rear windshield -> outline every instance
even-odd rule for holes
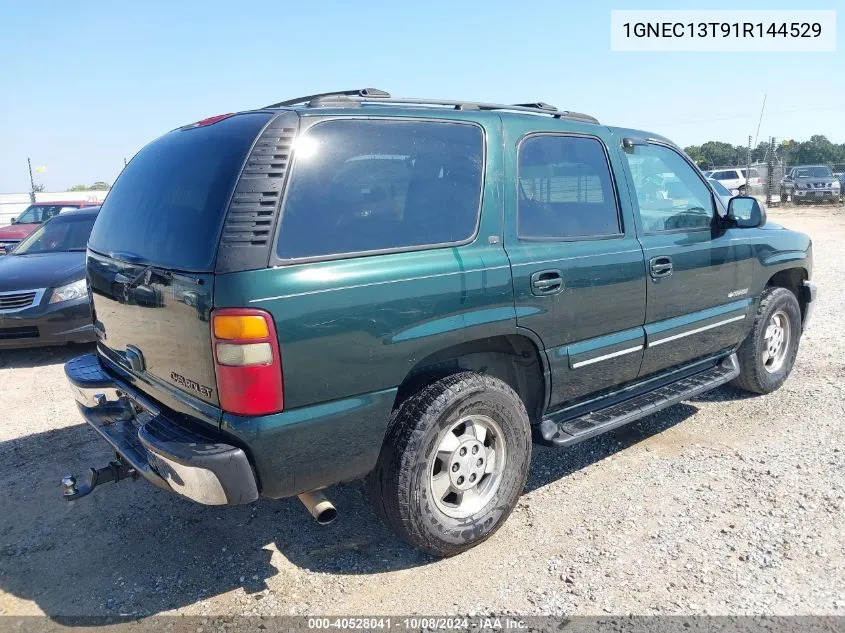
[[[212,270],[224,216],[232,191],[252,143],[271,115],[267,113],[250,113],[230,117],[208,126],[175,130],[144,147],[121,173],[103,204],[89,242],[91,249],[105,254],[173,269],[202,272]]]
[[[62,204],[54,205],[32,205],[17,217],[17,223],[39,223],[44,222],[64,211],[79,208],[76,206],[71,206]]]
[[[479,214],[482,182],[484,147],[482,129],[475,125],[449,122],[346,119],[330,121],[315,125],[297,141],[295,165],[291,176],[281,223],[277,254],[282,259],[319,257],[464,242],[475,234]]]

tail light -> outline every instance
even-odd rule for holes
[[[212,312],[211,321],[214,362],[220,405],[224,411],[239,415],[263,415],[280,412],[284,407],[282,368],[277,336],[272,316],[261,310],[238,309],[217,309]]]

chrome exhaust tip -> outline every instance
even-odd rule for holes
[[[337,511],[334,505],[325,496],[322,491],[318,490],[304,493],[296,495],[319,525],[327,525],[333,522],[337,517]]]

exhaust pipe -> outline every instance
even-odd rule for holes
[[[310,513],[320,525],[327,525],[333,522],[337,516],[337,511],[334,505],[325,496],[321,490],[307,492],[297,495],[298,499],[302,502]]]

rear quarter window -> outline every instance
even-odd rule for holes
[[[280,259],[316,258],[459,243],[469,241],[475,234],[479,216],[484,166],[484,142],[482,129],[474,124],[453,122],[343,119],[317,123],[297,140],[295,161],[288,186],[276,251]]]

